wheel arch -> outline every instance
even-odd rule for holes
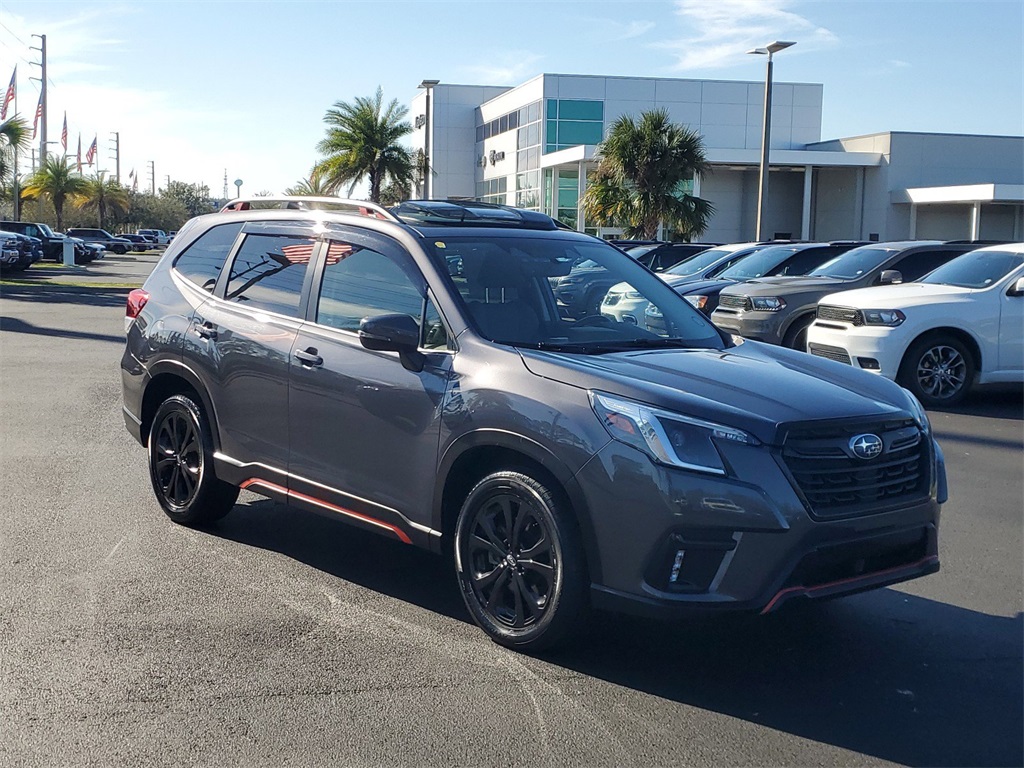
[[[144,446],[148,444],[148,438],[153,419],[161,403],[171,396],[177,394],[186,394],[195,396],[207,417],[215,450],[219,450],[219,437],[213,404],[205,387],[197,375],[185,365],[177,361],[160,361],[150,369],[150,377],[143,394],[140,417],[141,421],[140,429]]]
[[[488,474],[501,470],[521,471],[543,482],[566,503],[579,527],[589,576],[592,581],[600,578],[600,568],[594,534],[582,489],[569,468],[554,454],[540,443],[521,435],[501,430],[484,429],[463,435],[446,450],[437,473],[438,479],[433,506],[433,528],[442,533],[436,548],[446,551],[451,547],[457,518],[465,497],[477,482]]]
[[[975,375],[980,374],[983,369],[983,360],[981,348],[974,336],[964,329],[953,326],[939,326],[921,332],[911,339],[904,349],[900,359],[900,369],[906,362],[907,353],[920,341],[933,336],[938,337],[951,336],[964,344],[972,356],[975,367]]]
[[[780,343],[784,343],[791,330],[799,324],[805,321],[813,322],[814,317],[816,313],[816,305],[804,309],[794,313],[788,318],[784,326],[781,330],[780,337]]]

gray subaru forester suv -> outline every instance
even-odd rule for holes
[[[909,393],[887,380],[831,361],[730,336],[719,330],[654,274],[618,250],[538,213],[468,202],[408,202],[388,211],[364,202],[286,199],[286,209],[256,210],[246,204],[191,220],[179,233],[144,285],[127,298],[127,343],[122,362],[125,424],[148,452],[151,482],[158,501],[171,520],[188,525],[208,525],[232,510],[241,487],[450,557],[470,615],[495,642],[533,652],[578,632],[590,607],[671,615],[695,609],[770,612],[792,598],[828,598],[891,584],[937,571],[939,509],[946,496],[944,464],[923,409]],[[666,321],[663,335],[600,315],[569,318],[560,313],[551,284],[584,260],[609,273],[610,284],[626,282],[659,309]]]

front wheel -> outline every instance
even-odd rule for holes
[[[587,611],[587,579],[579,530],[567,506],[543,483],[524,473],[500,470],[482,479],[468,495],[457,520],[455,539],[455,554],[458,579],[463,599],[475,622],[497,643],[516,650],[534,652],[554,646],[582,627]]]
[[[239,489],[218,479],[214,473],[212,440],[206,418],[199,406],[189,396],[178,394],[170,397],[161,404],[153,420],[148,442],[150,478],[156,496],[165,513],[175,522],[191,526],[201,525],[216,521],[229,513],[237,499]]]
[[[897,381],[912,392],[923,405],[930,407],[947,407],[956,405],[966,397],[975,376],[975,362],[970,350],[958,339],[948,336],[934,335],[918,340],[908,350],[899,369]]]

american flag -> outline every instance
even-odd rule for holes
[[[282,246],[281,251],[286,260],[292,264],[309,264],[315,247],[315,242],[307,241],[300,244]],[[336,264],[354,253],[353,246],[341,243],[331,242],[328,247],[326,263],[330,265]]]
[[[64,115],[63,125],[61,137],[61,141],[64,152],[66,153],[67,151],[68,129],[67,124],[66,111]]]
[[[38,124],[43,115],[43,98],[41,93],[33,123],[33,133],[32,138],[33,140],[37,137]]]
[[[81,138],[80,133],[78,137],[77,158],[77,172],[80,173],[82,172],[82,163],[81,142]]]
[[[89,166],[93,164],[97,150],[97,137],[93,137],[95,138],[89,147],[86,156],[86,161]]]
[[[0,120],[6,120],[8,109],[9,104],[16,98],[16,73],[17,67],[15,66],[10,82],[3,101],[2,108],[0,111]]]

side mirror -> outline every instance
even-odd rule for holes
[[[1013,284],[1007,293],[1008,296],[1013,296],[1017,297],[1024,296],[1024,277],[1021,277]]]
[[[903,278],[901,272],[897,270],[883,270],[880,275],[878,284],[880,285],[899,284],[903,282]]]
[[[403,367],[414,372],[423,371],[424,357],[418,350],[420,338],[420,327],[412,317],[402,314],[387,314],[371,318],[365,318],[361,321],[358,335],[361,343],[365,348],[376,351],[391,351],[398,352]]]

